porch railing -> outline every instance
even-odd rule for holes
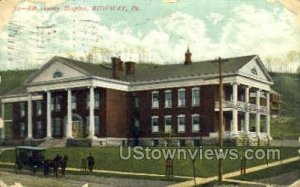
[[[246,112],[248,112],[246,111],[255,113],[258,112],[266,114],[270,112],[266,106],[262,106],[258,107],[257,106],[256,104],[248,103],[240,101],[238,101],[236,105],[231,101],[223,101],[223,109],[237,109],[239,111]],[[216,101],[215,104],[215,110],[219,110],[219,101]]]

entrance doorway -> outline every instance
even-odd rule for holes
[[[72,116],[72,136],[75,138],[82,138],[84,137],[84,133],[83,120],[81,116],[79,114],[73,113]],[[66,121],[67,117],[66,115],[64,122],[65,120],[65,126],[66,128],[67,119]]]

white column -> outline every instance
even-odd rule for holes
[[[248,110],[246,110],[245,115],[245,132],[248,133],[249,133],[249,128],[250,114]],[[250,88],[247,86],[245,89],[245,101],[248,106],[249,103],[249,92]]]
[[[51,125],[52,127],[51,121],[52,123],[51,116],[51,92],[49,91],[47,91],[47,138],[52,138],[52,130]]]
[[[233,104],[234,108],[233,106],[232,117],[232,124],[233,122],[232,126],[233,130],[232,128],[231,131],[233,135],[237,135],[238,133],[238,112],[236,106],[237,106],[238,96],[238,87],[237,83],[234,83],[233,86]]]
[[[27,109],[28,113],[27,120],[27,138],[30,139],[32,138],[32,95],[30,92],[28,95],[28,103],[27,107],[28,105]]]
[[[67,92],[67,117],[66,132],[66,137],[68,138],[72,138],[72,94],[70,89],[68,89]]]
[[[257,90],[256,93],[256,105],[258,106],[256,106],[258,110],[256,113],[256,131],[258,138],[260,135],[260,111],[259,113],[260,105],[260,90]]]
[[[95,138],[95,127],[94,112],[95,104],[94,91],[94,87],[90,87],[90,99],[88,100],[90,100],[89,104],[90,102],[89,111],[89,138]]]
[[[267,107],[266,105],[267,109],[266,122],[266,129],[267,135],[269,138],[270,139],[271,139],[270,126],[270,94],[268,91],[266,94],[266,103]]]
[[[1,110],[2,114],[1,115],[3,121],[3,125],[1,133],[1,139],[4,139],[5,137],[5,105],[3,102],[1,106],[2,107]]]

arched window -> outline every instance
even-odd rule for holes
[[[59,71],[58,71],[53,74],[53,78],[56,78],[63,77],[63,73]]]
[[[252,68],[251,71],[252,74],[257,75],[257,71],[256,68]]]

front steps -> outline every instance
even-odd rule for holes
[[[67,140],[66,138],[58,139],[53,138],[49,139],[44,139],[46,140],[37,146],[44,148],[55,147],[65,147],[66,145]]]

